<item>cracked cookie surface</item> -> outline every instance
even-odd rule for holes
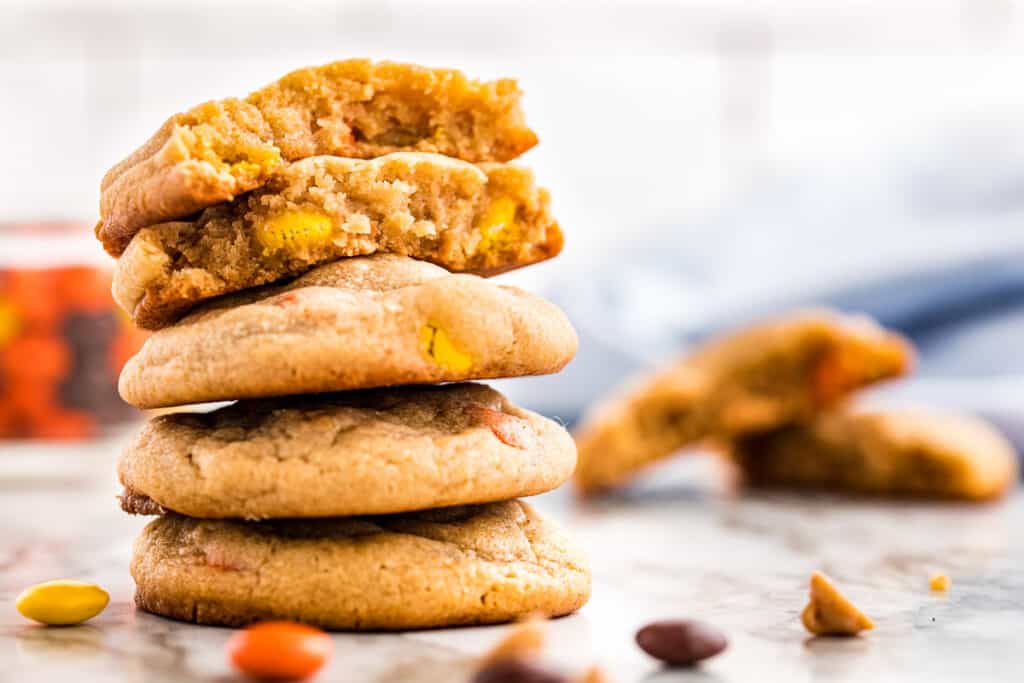
[[[439,267],[402,256],[378,255],[345,259],[315,269],[289,283],[226,295],[197,309],[175,325],[155,332],[125,367],[120,378],[120,395],[132,405],[149,408],[215,401],[318,393],[409,384],[422,384],[553,373],[561,369],[576,353],[577,339],[571,324],[556,306],[522,290],[466,274],[451,274]],[[440,335],[430,329],[444,330],[443,344]]]
[[[590,595],[590,573],[585,559],[556,524],[547,521],[521,500],[435,510],[396,516],[260,522],[201,520],[169,514],[150,522],[135,543],[131,565],[138,607],[153,613],[202,624],[237,626],[270,619],[294,620],[334,630],[392,630],[506,622],[534,612],[555,617],[576,611]]]
[[[293,161],[324,154],[356,158],[371,158],[398,151],[434,152],[475,163],[511,160],[536,144],[536,135],[526,126],[519,102],[521,93],[512,79],[481,82],[469,79],[459,71],[361,59],[354,59],[299,69],[242,99],[234,98],[208,102],[173,116],[141,147],[111,169],[101,183],[100,220],[95,231],[110,254],[119,255],[139,228],[185,217],[258,188]]]
[[[741,434],[768,429],[796,420],[805,420],[842,401],[859,388],[906,373],[914,361],[912,347],[900,336],[882,328],[869,318],[843,315],[824,310],[810,310],[767,321],[707,342],[668,367],[636,380],[589,411],[575,434],[580,455],[575,480],[585,494],[622,485],[643,468],[687,446],[694,446],[705,440],[729,440]]]
[[[769,432],[748,435],[731,446],[731,455],[750,485],[919,498],[982,500],[1000,497],[1018,481],[1017,454],[1011,443],[991,425],[975,417],[914,409],[877,411],[831,412],[807,423],[789,425]]]
[[[337,394],[243,401],[210,413],[180,413],[153,418],[126,449],[117,468],[126,492],[121,504],[129,513],[156,514],[165,509],[199,518],[299,518],[382,514],[497,501],[533,495],[556,488],[571,476],[575,463],[575,446],[567,431],[555,422],[515,406],[499,393],[479,383],[432,387],[408,387]]]

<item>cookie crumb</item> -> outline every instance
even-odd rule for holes
[[[485,667],[496,662],[517,659],[532,659],[539,656],[546,642],[546,621],[541,615],[530,615],[519,623],[487,653],[482,657],[481,666]]]
[[[948,591],[951,585],[951,579],[946,573],[940,572],[936,572],[931,574],[929,581],[930,590],[937,592],[944,592]]]
[[[821,571],[815,571],[810,578],[810,601],[801,614],[801,619],[806,629],[814,635],[849,636],[855,635],[864,630],[874,629],[874,622],[843,595],[839,591],[831,581]]]
[[[575,683],[611,683],[611,680],[601,667],[597,665],[594,665],[575,681]]]

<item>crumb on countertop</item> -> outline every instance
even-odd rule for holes
[[[840,592],[830,580],[821,571],[815,571],[810,578],[810,601],[801,614],[802,621],[806,629],[814,635],[849,636],[855,635],[864,630],[874,629],[874,622]]]
[[[929,584],[931,591],[944,592],[948,591],[951,585],[951,580],[947,573],[940,572],[935,572],[930,575]]]

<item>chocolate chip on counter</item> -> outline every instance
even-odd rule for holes
[[[539,664],[522,658],[511,658],[493,662],[480,669],[472,679],[472,683],[567,683],[568,679],[563,675]]]
[[[636,642],[647,654],[672,666],[688,666],[716,655],[726,649],[728,642],[724,635],[716,628],[701,621],[685,620],[667,620],[650,623],[639,630],[636,635]]]

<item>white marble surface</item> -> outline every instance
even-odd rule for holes
[[[808,499],[773,495],[731,499],[694,486],[661,485],[659,489],[584,508],[557,494],[543,498],[539,504],[572,528],[591,556],[595,579],[593,600],[578,614],[552,623],[551,657],[569,668],[600,660],[614,681],[624,682],[919,681],[1019,681],[1024,679],[1024,494],[994,506],[863,503],[826,497]],[[167,681],[227,682],[237,680],[221,650],[230,631],[177,623],[135,611],[127,565],[131,539],[146,520],[124,516],[115,505],[112,465],[117,443],[87,448],[38,449],[0,445],[0,681]],[[502,627],[391,634],[337,635],[335,659],[317,680],[384,683],[455,682],[467,679],[473,657],[501,635]],[[634,629],[649,619],[674,616],[702,618],[724,628],[732,642],[726,653],[694,670],[665,671],[633,645]],[[60,576],[95,581],[110,590],[113,602],[101,616],[84,626],[47,629],[25,622],[12,606],[16,595],[26,585]],[[876,630],[858,639],[810,639],[798,622],[810,571],[820,568],[832,575],[877,623]],[[944,570],[954,578],[947,595],[929,593],[927,581],[930,570]]]

